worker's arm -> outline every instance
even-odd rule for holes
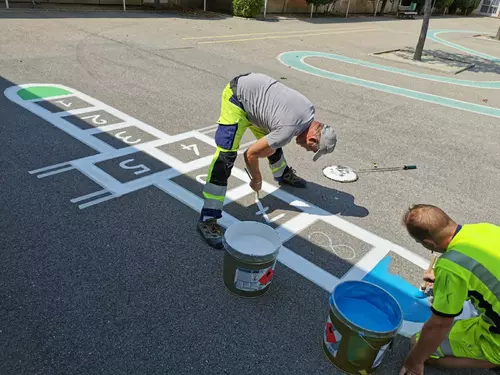
[[[419,339],[414,347],[409,354],[405,362],[405,367],[410,368],[421,365],[430,358],[431,354],[435,352],[440,345],[447,336],[453,324],[455,317],[461,314],[465,302],[467,298],[468,288],[468,284],[466,280],[452,272],[446,269],[436,266],[435,273],[435,279],[433,291],[434,297],[434,301],[431,308],[432,314],[428,321],[423,326]]]
[[[418,365],[423,364],[432,355],[447,336],[453,324],[454,319],[451,317],[445,317],[437,315],[433,313],[426,323],[423,326],[419,339],[414,347],[410,352],[405,361],[405,367],[412,369],[418,367]]]
[[[259,159],[267,157],[272,155],[275,151],[268,143],[266,137],[263,137],[254,144],[250,146],[248,150],[244,154],[245,158],[245,162],[254,184],[261,184],[262,180],[262,176],[259,167]],[[254,186],[251,187],[255,190]],[[260,190],[260,185],[258,190],[255,191]]]

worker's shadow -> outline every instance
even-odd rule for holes
[[[281,189],[302,199],[330,213],[342,216],[361,217],[366,217],[369,213],[368,209],[355,203],[355,197],[348,193],[332,188],[323,186],[308,180],[306,188],[296,188],[288,186],[282,186]]]

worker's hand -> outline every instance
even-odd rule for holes
[[[251,181],[250,179],[250,186],[255,192],[259,192],[261,189],[262,185],[262,181],[260,179],[260,181],[252,179]]]
[[[399,375],[424,375],[424,364],[408,366],[405,364],[402,368],[399,373]]]
[[[435,280],[435,278],[434,271],[432,270],[428,271],[425,271],[424,273],[423,280],[427,282],[429,286],[432,286]]]

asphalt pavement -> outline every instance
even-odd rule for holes
[[[196,199],[154,179],[136,189],[127,164],[128,156],[115,153],[128,145],[115,120],[126,113],[133,128],[126,136],[155,144],[165,159],[160,161],[137,145],[135,162],[149,167],[144,176],[163,173],[175,184],[199,197],[201,186],[197,178],[204,173],[213,148],[207,143],[213,133],[201,131],[197,158],[175,143],[161,143],[162,137],[173,137],[216,124],[222,89],[233,76],[250,71],[264,72],[301,91],[316,104],[318,119],[336,127],[339,140],[336,152],[319,163],[293,143],[284,148],[287,160],[309,183],[308,190],[284,189],[290,196],[265,191],[262,202],[271,207],[275,228],[304,213],[302,208],[282,202],[292,196],[318,208],[318,216],[332,214],[333,219],[320,218],[290,235],[284,246],[339,279],[374,248],[364,240],[373,234],[394,244],[391,271],[416,286],[420,283],[421,266],[417,259],[429,259],[429,253],[409,239],[400,221],[404,211],[412,203],[432,203],[444,208],[457,222],[500,222],[500,202],[495,191],[500,183],[498,117],[414,99],[301,72],[278,61],[278,54],[290,51],[325,51],[422,73],[446,75],[377,59],[370,53],[416,44],[421,21],[365,17],[342,19],[275,18],[265,21],[154,12],[72,12],[16,10],[0,12],[0,135],[2,142],[0,163],[1,235],[0,374],[334,374],[339,373],[322,353],[321,342],[328,311],[328,291],[283,263],[278,263],[273,286],[265,296],[249,300],[233,296],[222,284],[223,253],[209,248],[196,233]],[[5,96],[6,88],[24,84],[62,84],[106,105],[92,109],[112,127],[102,134],[78,111],[87,107],[84,96],[73,99],[69,122],[77,126],[68,133],[54,125],[53,119],[65,108],[54,102],[39,105],[57,114],[44,117]],[[322,68],[353,77],[416,90],[498,109],[495,89],[480,89],[440,83],[316,58],[310,60]],[[381,167],[416,163],[417,171],[366,174],[353,184],[337,184],[322,177],[321,167],[331,164],[346,164],[355,168],[372,167],[374,162]],[[226,212],[238,220],[256,219],[254,201],[243,191],[244,177],[235,175],[230,182],[235,201],[226,205]],[[431,19],[433,29],[459,29],[495,33],[499,23],[492,19],[447,17]],[[398,335],[394,349],[383,362],[380,374],[397,374],[408,349],[409,339]],[[470,33],[450,35],[450,41],[499,57],[500,49],[494,42],[471,39]],[[119,182],[120,195],[107,191],[104,201],[86,206],[77,199],[102,191],[105,179],[95,167]],[[465,71],[455,78],[474,81],[498,81],[498,71]],[[32,171],[81,159],[81,166],[58,173]],[[325,233],[345,250],[333,253],[312,233]],[[429,369],[426,374],[482,374],[487,372]],[[460,52],[431,40],[426,46],[452,54]],[[190,168],[186,173],[175,172],[178,159]],[[416,260],[397,249],[398,245],[416,254]],[[268,170],[262,170],[270,187],[275,185]],[[107,152],[115,156],[89,163]],[[240,156],[235,167],[243,167]]]

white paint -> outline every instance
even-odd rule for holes
[[[148,172],[151,170],[143,164],[135,165],[126,165],[128,164],[135,161],[135,159],[131,158],[133,159],[128,159],[120,163],[119,164],[120,167],[124,169],[139,169],[139,171],[135,171],[134,174],[137,175]]]
[[[134,141],[129,141],[129,139],[133,136],[126,136],[122,137],[121,134],[126,133],[126,131],[122,131],[120,132],[115,134],[115,137],[118,139],[122,140],[126,143],[131,145],[136,144],[141,142],[141,138],[138,139]]]
[[[181,144],[182,149],[189,150],[193,151],[197,156],[201,156],[200,155],[198,148],[196,144],[192,144],[187,146],[183,144]]]
[[[29,171],[28,173],[31,174],[35,174],[49,170],[57,168],[64,166],[70,165],[70,163],[69,162],[66,162],[62,163],[56,164],[49,166],[45,167]]]
[[[256,235],[251,234],[247,235],[242,235],[238,237],[232,239],[230,244],[233,248],[239,252],[249,255],[261,256],[265,255],[272,254],[276,249],[272,242],[271,242],[266,239]]]
[[[37,176],[39,179],[42,178],[57,174],[74,169],[74,167],[72,166],[64,168],[63,168],[49,172],[44,173]]]
[[[350,246],[344,244],[340,244],[334,245],[332,239],[325,233],[320,231],[316,231],[309,234],[308,238],[311,243],[315,243],[321,247],[326,248],[326,250],[334,254],[339,257],[348,260],[353,260],[356,256],[356,251]],[[317,237],[326,239],[326,246],[321,246],[312,239]],[[349,256],[343,256],[341,251],[335,249],[340,248],[346,249]]]
[[[107,123],[109,122],[104,119],[98,119],[102,116],[100,114],[96,114],[94,115],[93,115],[81,117],[82,120],[91,119],[92,123],[96,125],[104,125],[109,124]]]
[[[108,191],[104,189],[78,197],[70,200],[72,203],[76,203],[82,201],[107,193],[108,193]]]
[[[81,209],[87,208],[112,199],[118,196],[116,195],[111,195],[107,196],[82,204],[78,206]]]
[[[208,177],[208,174],[200,174],[202,175],[197,175],[195,179],[196,179],[196,181],[204,185],[206,184],[206,177]]]
[[[257,191],[255,194],[255,201],[259,209],[262,214],[262,215],[266,222],[270,223],[271,222],[267,214],[265,213],[268,208],[265,210],[260,200]]]
[[[372,249],[365,255],[347,272],[341,277],[341,281],[358,280],[362,279],[389,253],[390,249],[389,247],[376,247]]]
[[[71,200],[74,204],[109,192],[108,195],[80,205],[81,210],[149,186],[155,186],[196,211],[200,211],[203,204],[202,198],[174,183],[168,179],[208,166],[212,159],[212,154],[185,164],[155,147],[194,138],[215,147],[215,140],[202,132],[214,129],[218,125],[213,125],[193,131],[171,136],[159,130],[78,91],[64,86],[51,84],[28,84],[8,88],[4,93],[8,98],[101,153],[99,154],[30,171],[30,175],[65,167],[52,172],[53,174],[76,168],[92,180],[103,187],[103,189]],[[342,280],[352,280],[361,279],[391,250],[409,260],[423,269],[427,268],[429,262],[421,257],[374,234],[268,183],[264,182],[262,187],[263,191],[298,208],[303,212],[287,221],[275,230],[265,224],[257,223],[272,230],[280,244],[287,241],[318,220],[320,220],[375,247],[345,274]],[[141,176],[123,184],[94,165],[95,163],[126,155],[131,155],[139,151],[144,152],[173,168],[145,176]],[[68,90],[91,105],[91,107],[54,114],[37,105],[35,100],[23,101],[16,94],[17,90],[32,86],[53,86]],[[279,250],[278,261],[330,293],[340,280],[282,245]],[[117,129],[132,125],[158,138],[158,140],[123,148],[117,150],[91,135],[102,131]],[[124,121],[120,124],[106,125],[98,129],[82,130],[66,121],[64,117],[71,114],[83,114],[97,110],[103,110]],[[249,186],[245,184],[227,192],[225,203],[238,199],[253,192]],[[422,325],[409,322],[404,322],[401,334],[409,336],[421,329]],[[223,218],[218,221],[222,226],[229,228],[240,221],[225,212]],[[133,158],[125,161],[124,168],[142,174],[144,165],[130,165]],[[248,177],[244,171],[234,167],[232,175],[248,183]],[[200,182],[202,174],[195,179]],[[253,144],[254,141],[241,146]]]

